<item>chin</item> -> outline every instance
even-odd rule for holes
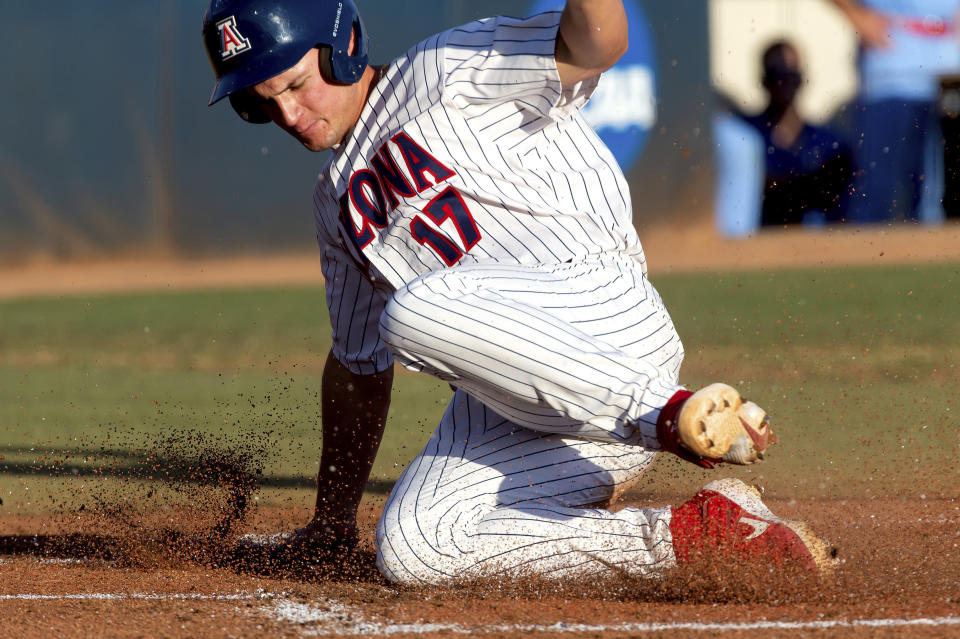
[[[319,139],[312,137],[308,137],[306,138],[298,138],[302,145],[309,150],[316,152],[328,150],[336,144],[325,139]]]
[[[318,143],[303,142],[303,146],[309,150],[313,152],[318,152],[325,151],[331,149],[335,145],[317,144]]]

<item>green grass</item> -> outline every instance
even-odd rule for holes
[[[960,487],[954,461],[960,451],[957,384],[960,372],[960,266],[955,264],[918,267],[846,268],[680,275],[655,279],[687,348],[681,382],[693,386],[719,380],[731,382],[771,413],[780,440],[766,463],[731,474],[761,477],[767,486],[805,495],[957,494]]]
[[[330,338],[322,289],[317,286],[193,292],[163,292],[5,301],[0,306],[0,513],[44,511],[76,489],[76,482],[111,484],[111,469],[143,466],[145,450],[171,433],[194,432],[204,441],[263,447],[267,498],[309,503],[320,446],[319,419],[320,377]],[[767,462],[750,469],[726,468],[723,473],[761,480],[768,488],[795,495],[957,494],[958,419],[957,386],[960,348],[960,265],[909,267],[788,270],[654,276],[688,351],[680,380],[691,387],[718,380],[734,383],[773,415],[779,440]],[[387,434],[374,470],[371,490],[382,494],[425,441],[444,408],[450,389],[430,378],[398,371]],[[666,457],[658,462],[641,491],[655,496],[662,488],[686,492],[711,474]]]

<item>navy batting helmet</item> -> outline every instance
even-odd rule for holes
[[[203,19],[203,40],[216,77],[216,83],[210,99],[210,106],[228,95],[235,110],[248,122],[265,123],[271,121],[257,101],[248,98],[242,90],[269,79],[293,67],[312,47],[329,48],[329,80],[351,85],[360,79],[368,63],[368,46],[366,34],[353,0],[212,0]],[[350,56],[349,47],[351,35],[356,32],[355,53]]]

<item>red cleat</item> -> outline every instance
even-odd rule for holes
[[[805,522],[778,518],[761,501],[759,491],[736,479],[726,478],[709,483],[691,499],[673,510],[671,524],[674,550],[678,563],[688,562],[704,552],[736,555],[748,559],[758,559],[776,564],[798,564],[819,573],[830,572],[838,562],[835,549],[826,541],[816,536]]]

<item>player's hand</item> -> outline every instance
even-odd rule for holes
[[[704,468],[711,469],[721,462],[721,459],[697,454],[688,448],[682,445],[679,432],[677,415],[693,393],[685,389],[676,392],[662,409],[657,422],[657,438],[664,451],[672,453],[684,460]]]
[[[285,550],[290,554],[309,561],[322,561],[335,558],[344,554],[352,552],[358,544],[359,536],[356,523],[332,522],[315,516],[307,525],[291,533],[284,541]]]
[[[685,390],[678,391],[661,410],[657,425],[658,439],[663,449],[704,468],[712,468],[721,462],[748,465],[763,460],[765,452],[775,441],[766,412],[754,403],[743,399],[737,390],[722,382],[706,386],[695,393]]]
[[[659,429],[658,436],[664,451],[672,453],[684,460],[706,469],[711,469],[724,461],[719,458],[707,457],[698,455],[685,447],[680,442],[676,428],[668,427],[664,429]]]
[[[763,460],[765,452],[775,441],[766,412],[755,403],[744,399],[735,388],[723,383],[715,383],[702,388],[685,400],[676,418],[679,443],[682,447],[701,457],[711,458],[741,465],[749,465]]]

